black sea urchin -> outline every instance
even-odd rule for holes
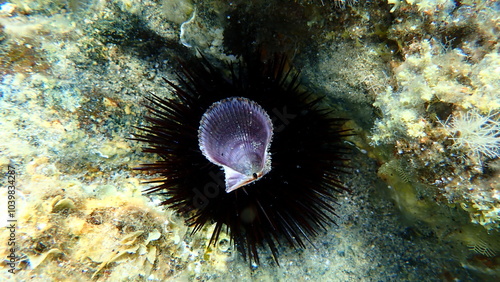
[[[315,235],[330,222],[335,214],[332,206],[338,193],[346,189],[337,177],[344,169],[345,155],[350,152],[341,142],[343,136],[349,135],[348,130],[341,130],[344,119],[332,117],[330,111],[319,106],[321,98],[299,90],[298,73],[289,68],[283,55],[273,59],[263,62],[259,60],[247,61],[235,67],[231,65],[225,70],[216,69],[204,57],[197,62],[183,63],[178,75],[179,85],[166,81],[174,90],[172,99],[165,99],[154,95],[146,100],[150,114],[146,118],[150,125],[141,129],[142,133],[135,138],[148,144],[144,152],[157,154],[161,159],[155,163],[143,165],[137,169],[161,174],[162,179],[149,182],[159,184],[144,192],[163,194],[166,199],[161,203],[186,216],[188,224],[194,227],[193,232],[200,230],[205,224],[216,223],[210,243],[216,243],[222,228],[228,228],[231,238],[244,257],[259,264],[258,248],[268,246],[277,264],[278,245],[286,242],[293,247],[305,247],[304,241]],[[203,143],[200,122],[208,110],[221,101],[234,101],[239,98],[247,106],[224,105],[221,111],[229,111],[228,120],[232,115],[241,115],[250,104],[260,106],[272,121],[272,141],[269,151],[270,168],[259,175],[252,173],[257,180],[226,192],[224,173],[218,165],[225,165],[204,154],[200,148]],[[221,156],[225,150],[229,153],[235,148],[231,147],[216,151]],[[235,107],[243,107],[237,114]],[[263,159],[256,157],[255,164]],[[201,148],[211,152],[215,149]],[[257,171],[265,169],[263,164]],[[266,127],[264,120],[262,126]]]

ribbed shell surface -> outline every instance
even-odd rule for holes
[[[199,134],[199,142],[200,148],[205,157],[213,163],[222,166],[226,173],[226,191],[231,191],[261,177],[270,170],[270,156],[268,152],[272,138],[273,130],[272,122],[268,115],[262,107],[256,103],[248,99],[239,97],[233,97],[216,102],[205,112],[200,123]],[[239,187],[229,187],[235,185]]]

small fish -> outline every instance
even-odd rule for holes
[[[211,162],[222,167],[225,174],[226,192],[228,193],[253,182],[261,178],[271,170],[271,157],[269,151],[273,133],[273,127],[271,119],[262,107],[255,102],[241,97],[232,97],[213,103],[204,114],[201,120],[198,135],[199,147],[205,157]]]

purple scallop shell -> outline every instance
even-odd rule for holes
[[[200,149],[205,157],[211,162],[222,167],[225,173],[226,191],[228,193],[252,182],[257,180],[270,171],[271,163],[269,149],[273,132],[272,122],[268,115],[260,105],[248,99],[239,97],[232,97],[216,102],[206,111],[201,119],[198,136]]]

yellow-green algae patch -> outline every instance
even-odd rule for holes
[[[16,275],[10,275],[5,260],[0,265],[2,278],[25,280],[67,279],[86,280],[125,280],[146,279],[161,280],[198,275],[215,263],[222,270],[228,258],[219,259],[216,252],[204,257],[208,228],[191,238],[184,220],[158,207],[140,193],[145,187],[131,168],[145,161],[153,162],[142,155],[137,144],[128,140],[134,125],[139,125],[144,110],[137,102],[137,96],[126,95],[133,87],[144,91],[165,91],[164,85],[155,80],[154,71],[146,66],[134,55],[123,51],[115,45],[104,45],[79,29],[69,14],[41,15],[34,11],[60,11],[59,5],[55,8],[45,1],[19,1],[7,12],[0,14],[1,50],[9,56],[2,57],[0,93],[0,129],[2,136],[0,143],[2,172],[10,165],[16,172],[16,245]],[[5,258],[10,250],[6,242],[10,235],[4,227],[0,232],[0,255]],[[6,199],[6,190],[1,189],[1,198]],[[6,222],[5,211],[2,211],[2,225]],[[89,13],[88,23],[96,19]],[[105,70],[93,70],[103,66]],[[105,64],[100,59],[110,60]],[[96,47],[89,51],[88,46]],[[102,74],[109,78],[103,80]]]
[[[227,247],[221,247],[219,242],[216,250],[208,251],[202,258],[202,252],[211,232],[205,229],[201,233],[207,240],[200,238],[184,242],[187,230],[182,219],[176,217],[169,212],[161,211],[151,205],[147,199],[134,192],[140,189],[139,179],[129,178],[123,184],[129,192],[114,192],[107,195],[91,196],[85,192],[87,184],[78,181],[62,179],[59,173],[54,173],[50,177],[39,173],[49,166],[45,158],[35,160],[28,165],[26,172],[27,177],[19,183],[18,194],[23,196],[18,203],[17,225],[18,243],[19,248],[17,252],[21,257],[15,278],[24,279],[31,277],[49,277],[62,280],[70,276],[74,279],[87,280],[91,279],[104,280],[116,280],[144,278],[162,280],[201,271],[200,261],[206,261],[220,271],[226,269],[225,264],[230,256]],[[0,247],[0,255],[7,257],[8,249],[5,244]],[[8,230],[3,229],[0,238],[4,243],[9,235]],[[222,236],[221,240],[228,240],[228,236]]]
[[[372,147],[369,143],[369,133],[363,130],[355,123],[351,121],[346,125],[356,131],[357,135],[347,138],[370,157],[376,159],[380,166],[377,171],[377,175],[387,184],[387,192],[402,213],[406,222],[409,226],[417,226],[425,222],[425,227],[430,227],[439,242],[468,248],[469,252],[457,254],[457,258],[461,261],[463,267],[488,275],[498,275],[500,271],[498,264],[500,260],[498,255],[500,250],[500,232],[493,230],[486,231],[483,226],[492,222],[484,216],[484,212],[492,212],[492,206],[488,206],[481,209],[476,202],[470,203],[463,202],[455,203],[450,203],[446,200],[441,199],[441,195],[422,178],[423,172],[415,168],[412,160],[407,158],[401,151],[396,151],[392,146],[382,146]],[[415,153],[416,148],[412,150],[415,161],[424,161],[432,156],[426,156],[425,150]],[[490,214],[495,221],[499,214]],[[397,148],[402,151],[400,143]]]
[[[470,215],[471,221],[481,225],[488,230],[497,230],[500,226],[499,154],[500,140],[499,132],[500,128],[500,63],[499,46],[500,38],[498,4],[494,1],[448,1],[414,0],[408,1],[387,1],[395,5],[391,11],[396,19],[387,30],[387,37],[398,43],[401,60],[394,59],[390,62],[393,74],[385,89],[377,93],[373,105],[380,110],[380,116],[375,122],[370,139],[373,146],[384,144],[391,146],[394,154],[382,162],[391,162],[393,167],[402,167],[395,163],[403,164],[408,173],[414,175],[414,181],[421,184],[424,194],[431,195],[438,204],[452,203],[464,208]]]

